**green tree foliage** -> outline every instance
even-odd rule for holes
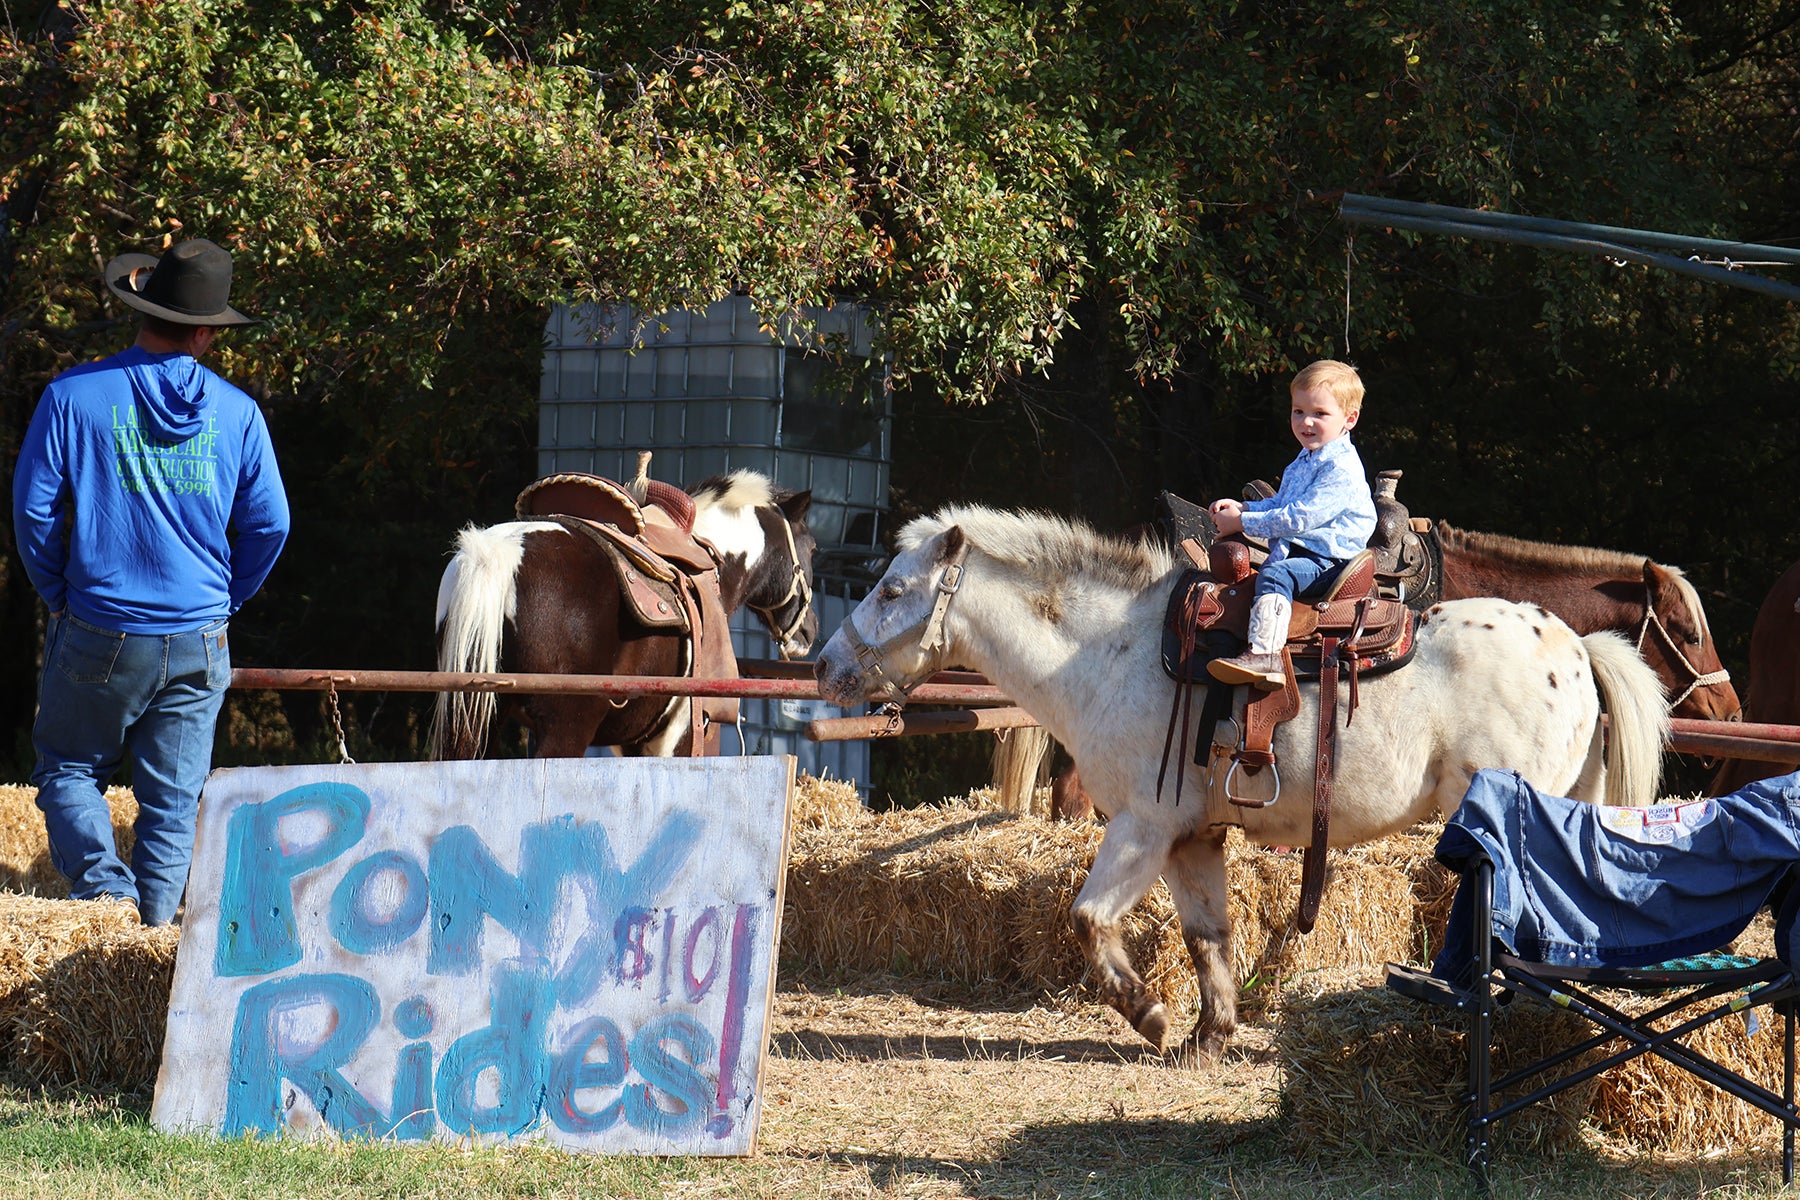
[[[1792,452],[1767,432],[1792,361],[1794,322],[1781,304],[1598,262],[1366,230],[1349,240],[1335,202],[1352,192],[1758,240],[1791,236],[1795,5],[1481,0],[1092,0],[784,0],[766,3],[551,0],[65,0],[36,14],[9,0],[0,34],[0,450],[8,464],[38,391],[58,369],[122,346],[130,329],[96,277],[110,255],[204,235],[234,250],[240,303],[267,324],[223,339],[217,366],[267,405],[296,504],[296,540],[239,634],[240,658],[280,665],[422,666],[430,660],[430,597],[451,530],[500,518],[532,465],[542,317],[555,300],[628,301],[647,313],[745,290],[768,319],[841,297],[875,304],[899,389],[898,481],[915,507],[954,496],[1073,509],[1108,524],[1142,520],[1157,486],[1210,496],[1286,462],[1282,385],[1295,365],[1322,354],[1353,358],[1372,385],[1365,458],[1408,470],[1403,499],[1471,527],[1642,549],[1668,560],[1772,578],[1797,550],[1766,487],[1746,497],[1745,551],[1707,551],[1722,479],[1773,480]],[[29,677],[32,599],[10,558],[0,584],[6,672]],[[380,740],[404,747],[416,715],[396,704]],[[0,703],[0,726],[19,727],[29,698]]]

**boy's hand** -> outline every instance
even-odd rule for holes
[[[1209,514],[1213,517],[1216,528],[1221,535],[1228,535],[1241,532],[1242,528],[1241,514],[1243,510],[1241,502],[1234,499],[1225,498],[1215,501],[1209,508]]]

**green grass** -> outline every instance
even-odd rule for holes
[[[1459,1200],[1475,1195],[1459,1163],[1389,1153],[1313,1162],[1297,1156],[1275,1120],[1236,1121],[1219,1117],[1087,1121],[1030,1126],[1008,1137],[992,1157],[977,1162],[900,1157],[860,1148],[813,1156],[769,1154],[750,1160],[611,1158],[524,1147],[476,1148],[163,1136],[150,1127],[144,1101],[44,1092],[15,1084],[0,1086],[0,1195],[10,1200],[174,1200],[227,1198],[297,1200],[386,1197],[915,1197],[919,1196],[1160,1198],[1243,1197],[1259,1200],[1319,1200],[1323,1197],[1438,1197]],[[1766,1153],[1751,1160],[1662,1166],[1571,1154],[1555,1160],[1504,1157],[1494,1166],[1494,1198],[1554,1197],[1558,1200],[1701,1197],[1752,1200],[1780,1195],[1778,1164]]]

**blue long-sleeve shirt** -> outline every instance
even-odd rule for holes
[[[1297,544],[1327,559],[1346,560],[1365,548],[1376,527],[1376,512],[1363,464],[1347,432],[1314,451],[1302,450],[1283,474],[1276,496],[1244,503],[1242,514],[1243,533],[1269,542],[1271,562],[1287,557],[1290,544]]]
[[[103,628],[129,633],[164,634],[190,631],[232,614],[261,587],[286,541],[291,517],[266,423],[251,397],[185,354],[152,354],[134,347],[110,358],[71,369],[50,382],[33,414],[15,470],[13,504],[15,536],[28,577],[53,613],[64,611]]]

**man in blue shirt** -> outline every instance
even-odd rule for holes
[[[1294,599],[1325,593],[1349,559],[1365,547],[1376,526],[1376,512],[1364,469],[1349,435],[1359,420],[1364,388],[1355,367],[1333,360],[1319,360],[1300,371],[1290,385],[1292,432],[1303,449],[1283,475],[1275,497],[1247,502],[1219,499],[1209,508],[1220,534],[1242,533],[1269,541],[1269,554],[1260,571],[1250,621],[1248,651],[1208,663],[1211,675],[1226,682],[1276,691],[1286,682],[1280,654],[1285,642]]]
[[[44,811],[53,864],[69,879],[73,898],[118,901],[151,925],[171,922],[181,903],[191,860],[198,795],[210,766],[215,724],[231,674],[226,622],[264,582],[289,534],[288,505],[265,421],[252,398],[200,364],[222,327],[254,323],[229,305],[231,262],[227,251],[202,238],[177,243],[160,258],[123,254],[109,262],[103,276],[113,294],[143,315],[134,345],[116,356],[67,370],[49,384],[33,414],[14,473],[14,530],[25,570],[50,611],[33,736],[38,807]],[[130,866],[117,853],[104,790],[129,753],[138,807]]]

